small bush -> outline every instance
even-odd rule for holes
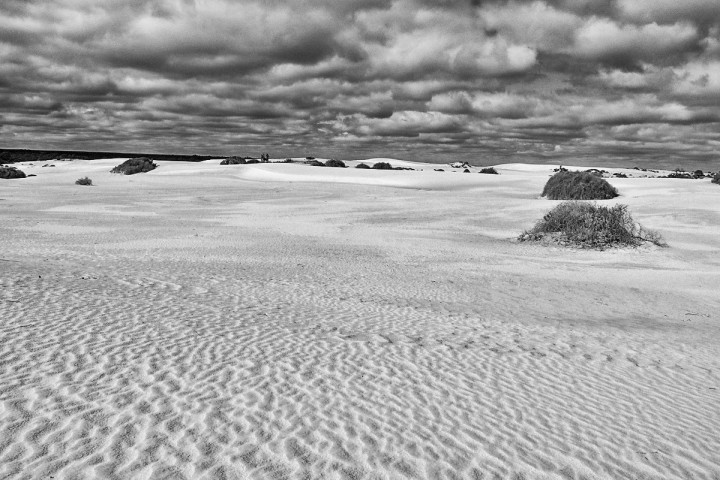
[[[696,178],[704,178],[705,176],[703,170],[698,169],[693,172],[693,176]]]
[[[664,177],[666,178],[683,179],[694,179],[693,175],[688,172],[686,172],[677,170],[673,172],[672,172],[666,176]]]
[[[720,172],[718,172],[714,174],[712,178],[711,183],[720,184]]]
[[[551,177],[546,184],[541,196],[546,196],[552,200],[601,200],[614,198],[618,196],[617,190],[604,179],[597,176],[591,173],[583,172],[578,172],[560,171]]]
[[[593,203],[569,201],[559,204],[545,215],[532,229],[521,234],[518,240],[523,241],[539,241],[547,239],[560,244],[577,246],[585,248],[597,248],[602,249],[614,246],[637,246],[643,242],[648,241],[660,246],[666,246],[662,238],[658,233],[645,229],[633,220],[625,205],[616,205],[612,207],[600,206]]]
[[[498,174],[498,172],[493,168],[495,167],[489,167],[485,168],[482,168],[479,173],[484,174]]]
[[[88,177],[83,177],[85,178],[80,178],[75,181],[75,184],[78,185],[92,186],[92,180]]]
[[[293,160],[290,158],[287,158],[282,162],[279,163],[293,163]]]
[[[393,168],[391,164],[386,162],[376,162],[372,167],[373,169],[388,170],[392,170]]]
[[[245,164],[247,163],[245,158],[242,157],[232,156],[221,161],[220,165],[230,165]]]
[[[5,179],[26,178],[26,174],[20,170],[15,167],[7,166],[0,166],[0,178]]]
[[[324,165],[327,167],[346,168],[346,165],[342,161],[334,159],[329,159],[331,160],[326,161]]]
[[[326,165],[320,161],[316,160],[306,160],[304,163],[308,165],[315,166],[323,167]]]
[[[158,167],[150,158],[143,157],[129,159],[112,169],[110,173],[115,173],[129,175],[148,172]]]
[[[370,169],[371,167],[366,164],[362,163],[360,163],[354,168],[365,169]]]

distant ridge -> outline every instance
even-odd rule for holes
[[[146,157],[152,160],[177,161],[183,161],[198,162],[215,158],[225,158],[221,156],[161,154],[131,153],[109,152],[77,151],[47,150],[12,149],[0,149],[0,164],[8,164],[32,161],[45,161],[55,159],[93,160],[107,158],[129,158]]]

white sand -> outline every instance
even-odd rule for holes
[[[627,203],[636,220],[661,232],[671,247],[596,251],[564,250],[511,241],[556,203],[538,197],[552,167],[498,165],[501,175],[452,173],[447,166],[415,164],[420,171],[369,171],[275,164],[235,166],[164,162],[152,173],[126,177],[108,173],[117,160],[53,162],[57,167],[19,166],[37,177],[0,183],[0,479],[213,479],[218,478],[297,479],[508,478],[519,479],[720,479],[720,187],[705,180],[637,178],[611,179],[623,196],[609,203]],[[75,179],[88,175],[97,186],[74,186]]]

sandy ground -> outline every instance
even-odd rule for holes
[[[108,173],[117,160],[54,162],[55,167],[20,165],[33,178],[0,181],[0,478],[23,479],[456,479],[719,479],[720,465],[720,187],[708,181],[643,178],[611,179],[623,195],[614,201],[628,204],[636,220],[662,233],[670,246],[589,252],[513,242],[555,203],[538,197],[552,167],[503,165],[498,176],[432,171],[439,165],[414,165],[423,171],[368,171],[289,165],[218,166],[216,160],[199,164],[162,162],[152,173],[126,177]],[[75,178],[91,176],[94,187],[74,186]]]

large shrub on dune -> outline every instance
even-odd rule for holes
[[[388,170],[392,170],[393,168],[391,164],[386,162],[378,162],[374,164],[373,163],[372,169]]]
[[[542,195],[551,200],[600,200],[616,198],[619,195],[617,190],[604,179],[588,172],[559,171],[549,179],[544,188]]]
[[[330,159],[326,161],[324,165],[327,167],[342,168],[346,168],[346,166],[343,161],[334,159]]]
[[[0,178],[5,179],[26,178],[26,174],[20,170],[15,167],[5,166],[0,166]]]
[[[549,240],[555,243],[580,247],[602,249],[614,246],[636,246],[646,241],[661,246],[665,246],[663,239],[658,233],[645,229],[634,221],[627,209],[627,205],[616,205],[611,207],[601,206],[588,202],[567,201],[561,203],[550,211],[530,230],[520,235],[519,241],[538,241]]]
[[[220,165],[230,165],[245,164],[247,163],[245,158],[241,157],[233,156],[226,158],[220,162]]]
[[[156,168],[157,166],[150,158],[143,157],[129,159],[112,169],[110,173],[115,173],[129,175],[148,172]]]

